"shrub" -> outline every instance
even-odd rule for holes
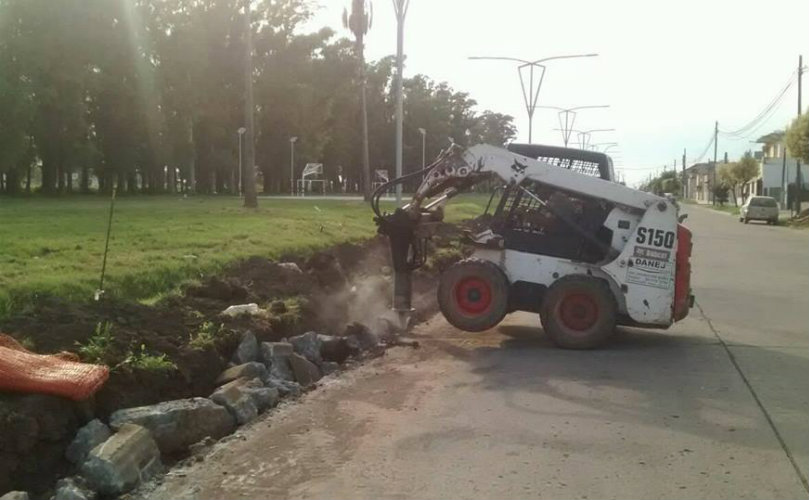
[[[206,321],[201,325],[199,330],[190,337],[189,346],[198,350],[204,350],[214,346],[223,329],[224,325],[222,324],[217,325],[209,321]]]
[[[92,363],[99,363],[110,364],[111,351],[114,338],[112,331],[112,323],[105,321],[99,321],[95,327],[93,335],[89,338],[85,344],[77,343],[79,354],[82,360]]]
[[[141,344],[139,351],[134,353],[130,351],[123,362],[118,366],[124,366],[136,369],[161,372],[175,370],[177,369],[176,364],[168,358],[166,354],[155,355],[147,352],[145,345]]]

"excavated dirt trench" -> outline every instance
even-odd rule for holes
[[[226,270],[150,307],[133,302],[105,301],[100,303],[72,304],[52,299],[42,301],[35,309],[18,315],[0,324],[0,331],[30,344],[37,353],[76,351],[80,345],[86,345],[99,325],[109,325],[112,340],[104,351],[104,361],[113,368],[108,381],[91,401],[77,403],[53,396],[0,394],[0,493],[18,488],[41,496],[46,494],[56,478],[73,472],[63,453],[79,427],[94,417],[104,419],[118,409],[195,396],[208,396],[215,387],[214,380],[227,365],[243,331],[250,330],[262,341],[275,341],[311,330],[339,336],[350,322],[361,322],[372,328],[388,309],[390,300],[389,251],[385,238],[377,237],[360,244],[342,244],[317,253],[306,259],[289,255],[278,262],[296,263],[299,269],[257,257],[241,261]],[[433,240],[434,250],[427,266],[414,273],[414,323],[425,319],[436,311],[435,290],[437,273],[464,256],[466,249],[459,244],[461,229],[446,223]],[[164,371],[134,368],[125,361],[133,352],[164,354],[177,368]],[[230,305],[253,302],[270,312],[266,315],[229,317],[219,314]],[[205,328],[216,331],[214,342],[193,346],[188,343]]]

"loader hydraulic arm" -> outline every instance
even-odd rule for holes
[[[407,327],[412,309],[412,271],[422,266],[426,260],[427,240],[432,234],[432,230],[443,220],[443,204],[450,198],[485,179],[487,175],[470,175],[471,169],[462,160],[463,149],[453,144],[449,149],[441,152],[434,162],[424,169],[390,181],[379,187],[372,195],[371,203],[379,233],[385,235],[389,238],[394,276],[393,309],[398,315],[400,329]],[[423,180],[410,202],[403,207],[398,207],[391,213],[381,211],[379,205],[381,197],[397,185],[423,176]]]

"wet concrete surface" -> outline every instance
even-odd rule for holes
[[[695,243],[693,283],[698,304],[689,317],[668,331],[624,329],[610,346],[594,352],[556,350],[544,337],[535,314],[513,313],[499,327],[481,334],[466,334],[451,327],[439,316],[416,329],[422,349],[394,348],[387,355],[329,381],[302,399],[241,430],[236,438],[218,445],[205,461],[172,471],[155,489],[138,493],[148,498],[807,498],[805,479],[809,462],[809,294],[808,233],[785,228],[740,224],[724,214],[688,207]]]

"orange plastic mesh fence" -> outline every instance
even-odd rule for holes
[[[64,352],[51,355],[42,355],[30,352],[8,335],[0,334],[0,391],[28,393],[40,393],[60,396],[79,401],[86,399],[95,393],[107,381],[109,374],[109,368],[105,366],[95,365],[78,362],[78,358],[75,354]]]

